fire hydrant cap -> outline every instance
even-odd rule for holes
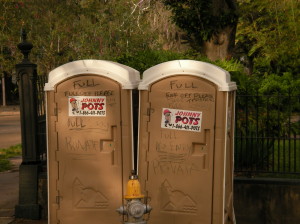
[[[132,179],[128,181],[127,186],[127,194],[123,197],[126,199],[131,199],[144,198],[144,195],[141,194],[141,188],[140,183],[138,179]]]

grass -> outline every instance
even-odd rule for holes
[[[297,145],[297,142],[292,140],[291,142],[280,140],[282,141],[276,141],[275,143],[274,152],[271,159],[274,163],[274,167],[275,171],[280,170],[284,172],[296,172],[300,173],[300,150],[299,145],[300,147],[299,140]]]
[[[300,155],[299,140],[291,140],[290,142],[287,140],[278,140],[274,142],[274,145],[272,152],[273,151],[269,157],[270,164],[274,168],[269,170],[276,173],[270,174],[267,175],[276,178],[285,178],[298,179],[300,178],[299,174],[295,174],[300,172]]]
[[[12,165],[9,159],[16,156],[20,156],[22,152],[22,149],[21,144],[17,144],[19,145],[12,146],[8,148],[0,149],[0,172],[6,171],[11,169],[12,167]]]
[[[246,152],[245,145],[246,145],[245,140],[241,145],[240,141],[237,145],[240,146],[240,145],[244,146],[243,150],[239,152],[239,155],[244,154],[240,157],[236,158],[235,162],[240,162],[238,169],[242,169],[244,173],[258,177],[285,178],[296,179],[300,179],[300,143],[299,139],[295,138],[296,139],[276,140],[267,148],[266,145],[261,143],[262,142],[257,143],[253,140],[254,144],[251,144],[251,139],[249,145],[248,152]],[[258,146],[263,145],[263,148]]]

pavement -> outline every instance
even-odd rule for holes
[[[6,224],[10,223],[15,220],[14,219],[15,206],[18,202],[19,185],[19,166],[21,162],[21,157],[17,157],[10,160],[13,164],[13,169],[9,171],[4,172],[0,172],[0,224]]]
[[[0,172],[0,224],[47,224],[47,220],[35,220],[17,219],[14,217],[15,211],[15,207],[18,203],[19,185],[19,167],[22,161],[22,157],[14,157],[16,158],[11,158],[11,162],[13,165],[11,170],[3,172]],[[21,136],[20,115],[19,106],[0,106],[0,148],[7,148],[14,145],[21,143]]]

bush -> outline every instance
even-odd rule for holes
[[[10,170],[12,166],[9,160],[2,158],[2,156],[0,156],[0,172],[7,171],[5,170]]]
[[[12,165],[8,159],[16,156],[20,156],[22,151],[21,144],[17,144],[19,145],[12,146],[8,148],[2,149],[0,149],[0,172],[6,171],[11,169]]]

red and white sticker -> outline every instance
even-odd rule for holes
[[[106,96],[70,96],[68,97],[69,111],[69,116],[106,116]]]
[[[202,112],[186,110],[163,108],[162,113],[161,128],[165,128],[179,130],[188,131],[201,132],[202,114]]]

